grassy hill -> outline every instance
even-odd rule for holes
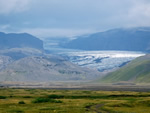
[[[137,83],[150,83],[150,55],[146,55],[141,57],[140,57],[127,64],[127,65],[118,70],[114,72],[110,73],[102,78],[102,79],[99,80],[99,82],[104,83],[115,83],[123,81]]]

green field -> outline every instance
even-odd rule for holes
[[[41,89],[11,89],[8,88],[4,89],[0,89],[0,113],[150,113],[150,92],[144,92],[114,91],[98,91],[78,90],[61,90]]]

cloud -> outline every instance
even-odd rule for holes
[[[98,31],[102,31],[115,28],[122,27],[131,27],[150,26],[150,0],[0,0],[0,25],[10,25],[8,26],[4,26],[0,28],[0,30],[5,28],[5,31],[12,32],[16,31],[17,32],[23,31],[24,32],[28,32],[40,37],[57,36],[71,36]]]
[[[129,25],[128,24],[129,28],[131,26],[150,26],[150,1],[145,0],[144,2],[138,1],[135,2],[134,5],[130,10],[128,14],[127,20]]]
[[[91,29],[95,28],[96,29],[101,28],[99,29],[103,28],[107,29],[115,27],[138,26],[144,25],[150,21],[148,21],[149,17],[149,13],[150,14],[148,9],[150,8],[148,4],[150,3],[149,0],[120,0],[68,0],[44,0],[42,3],[41,0],[36,0],[32,5],[32,10],[30,15],[31,19],[36,20],[32,22],[33,25],[37,27],[46,27],[65,28],[81,28],[86,29],[87,27]],[[143,18],[145,21],[142,23]]]
[[[8,24],[4,24],[6,25],[2,25],[1,24],[0,29],[3,31],[10,28],[11,26]]]
[[[40,38],[51,37],[70,37],[70,38],[78,35],[89,34],[90,33],[97,32],[97,31],[90,29],[58,29],[46,28],[48,29],[40,28],[35,28],[31,29],[24,29],[19,32],[26,32],[34,35]]]
[[[0,14],[6,14],[20,12],[24,11],[28,9],[28,6],[30,2],[30,0],[0,0]]]

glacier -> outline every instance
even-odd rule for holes
[[[82,67],[93,68],[91,69],[96,69],[102,72],[105,71],[106,71],[118,68],[123,66],[132,60],[138,57],[146,55],[144,54],[146,53],[131,51],[71,51],[73,52],[69,51],[65,51],[67,52],[61,52],[58,54],[64,57],[73,63],[74,63]]]

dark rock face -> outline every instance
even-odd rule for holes
[[[148,28],[135,28],[131,29],[115,29],[104,32],[101,32],[93,34],[86,36],[80,36],[80,37],[65,44],[61,45],[62,46],[66,48],[80,49],[85,50],[117,50],[134,51],[143,51],[150,52],[150,29]]]
[[[17,33],[11,33],[7,34],[0,32],[0,49],[4,49],[17,48],[22,48],[26,47],[38,49],[43,50],[43,42],[39,39],[29,34],[25,33],[15,34]]]

